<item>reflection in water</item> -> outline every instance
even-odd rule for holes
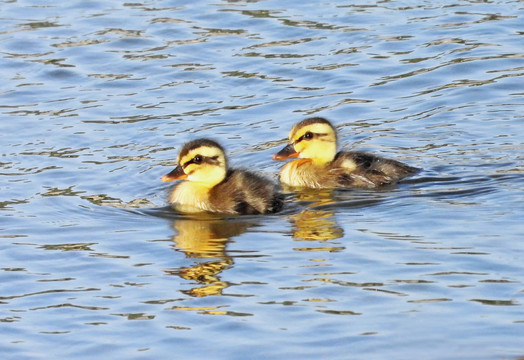
[[[338,225],[334,219],[334,211],[314,210],[307,209],[298,214],[291,216],[294,225],[293,236],[298,239],[305,240],[330,240],[343,237],[343,229]]]
[[[322,241],[335,239],[343,237],[343,230],[336,222],[334,218],[334,212],[330,211],[315,209],[315,207],[332,204],[336,201],[333,198],[333,190],[328,189],[322,190],[314,189],[301,189],[296,192],[296,201],[301,202],[310,202],[308,208],[297,214],[291,216],[293,227],[293,238],[303,240],[317,240]]]
[[[198,262],[194,265],[190,267],[182,267],[173,271],[167,271],[168,273],[178,275],[184,279],[197,281],[201,286],[183,292],[191,296],[200,297],[212,295],[221,295],[223,289],[227,287],[228,283],[220,280],[218,274],[233,265],[233,259],[226,254],[226,246],[227,242],[232,236],[236,236],[244,233],[251,223],[243,222],[236,222],[219,218],[212,217],[203,219],[175,219],[173,225],[174,228],[177,233],[173,238],[177,248],[181,250],[190,258],[207,259],[212,258],[217,260],[212,261]]]

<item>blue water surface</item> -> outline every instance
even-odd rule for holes
[[[524,358],[524,155],[524,1],[301,1],[223,0],[118,2],[114,1],[49,1],[13,0],[0,3],[0,348],[3,359],[93,358],[134,359],[520,359]],[[227,150],[231,166],[249,168],[275,180],[282,163],[270,159],[284,145],[293,124],[309,116],[325,116],[337,126],[340,148],[367,151],[418,166],[423,171],[395,186],[379,189],[287,192],[285,211],[277,215],[234,217],[185,216],[168,209],[167,198],[171,185],[159,179],[175,166],[178,149],[189,140],[205,136],[219,141]]]

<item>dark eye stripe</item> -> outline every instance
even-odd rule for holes
[[[323,137],[329,135],[326,133],[317,133],[307,132],[307,133],[298,138],[295,142],[295,144],[296,144],[304,140],[309,140],[314,138]],[[309,134],[313,135],[309,138],[309,139],[305,136]]]
[[[219,156],[207,157],[201,155],[197,155],[188,161],[183,164],[182,167],[185,168],[191,164],[199,164],[206,163],[213,164],[217,164],[221,163],[217,160]],[[197,157],[200,157],[200,161],[196,161]]]
[[[185,168],[191,164],[196,163],[194,158],[192,158],[192,159],[186,162],[181,166],[184,168]]]

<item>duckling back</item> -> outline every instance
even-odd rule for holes
[[[381,157],[362,152],[339,152],[336,156],[330,167],[332,168],[332,173],[337,174],[336,178],[339,187],[355,187],[372,188],[394,184],[406,177],[413,175],[419,171],[419,169],[395,160]]]

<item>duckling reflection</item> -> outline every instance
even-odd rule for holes
[[[334,212],[331,211],[307,209],[300,213],[292,216],[292,221],[294,226],[293,235],[296,238],[303,240],[315,240],[320,241],[331,240],[343,237],[343,229],[338,225],[334,219]]]
[[[310,189],[295,190],[296,202],[309,202],[308,208],[297,214],[291,216],[293,227],[293,237],[302,240],[310,240],[325,241],[343,237],[343,230],[336,222],[334,218],[334,212],[325,210],[318,209],[318,207],[335,203],[333,196],[333,190],[327,189],[322,190]]]
[[[167,271],[168,273],[177,275],[184,279],[197,281],[203,286],[194,288],[183,292],[189,295],[199,297],[214,295],[221,295],[224,288],[228,287],[228,283],[220,280],[219,274],[233,265],[233,259],[227,255],[226,250],[227,241],[233,236],[239,235],[245,232],[247,228],[254,224],[246,222],[235,222],[224,219],[211,217],[204,219],[178,219],[174,221],[173,226],[177,233],[173,238],[176,248],[182,250],[188,258],[210,259],[208,258],[218,259],[213,261],[197,262],[194,266],[188,267],[182,267],[174,271]]]

